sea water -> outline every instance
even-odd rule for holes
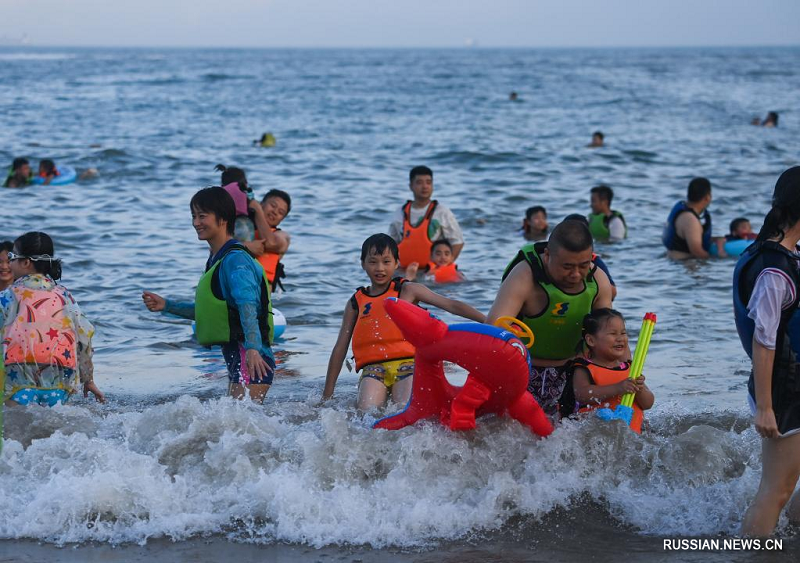
[[[614,544],[616,537],[735,535],[760,476],[760,446],[746,404],[747,361],[734,329],[731,300],[732,260],[668,261],[659,239],[666,215],[695,175],[712,181],[714,235],[724,235],[731,219],[747,215],[758,230],[779,173],[798,162],[799,49],[460,50],[276,50],[32,49],[4,48],[0,50],[0,163],[22,156],[99,170],[98,178],[66,186],[0,190],[0,240],[38,229],[50,233],[64,262],[64,280],[96,327],[95,381],[109,398],[105,406],[76,396],[66,407],[6,409],[6,443],[0,461],[0,537],[54,543],[180,541],[212,535],[244,542],[417,549],[507,537],[523,547],[543,540],[543,529],[582,530],[586,541]],[[392,214],[409,197],[408,170],[422,163],[434,169],[435,196],[459,218],[467,242],[458,264],[470,281],[435,289],[488,312],[503,269],[524,241],[518,232],[526,206],[545,205],[552,226],[570,212],[587,213],[590,188],[604,182],[615,190],[614,208],[625,213],[630,237],[622,243],[596,246],[619,286],[615,306],[626,315],[633,344],[644,312],[659,315],[644,373],[657,399],[643,436],[593,418],[565,423],[541,442],[514,421],[488,417],[473,432],[453,433],[431,422],[390,433],[369,428],[379,414],[354,411],[357,375],[344,368],[333,400],[318,407],[329,355],[349,296],[368,281],[359,264],[360,245],[368,235],[386,231]],[[275,345],[278,373],[263,407],[225,398],[226,372],[219,352],[198,347],[186,321],[148,312],[140,301],[143,288],[174,298],[191,298],[208,252],[192,229],[188,201],[199,188],[218,184],[217,163],[244,167],[258,198],[272,187],[289,191],[293,209],[281,226],[292,235],[284,291],[275,301],[290,323],[284,339]],[[777,129],[752,127],[749,120],[772,109],[782,115]],[[594,130],[605,132],[607,147],[590,150],[585,146]],[[269,130],[278,144],[266,150],[251,143]],[[563,556],[575,548],[567,544],[552,549]],[[782,519],[780,534],[795,533]]]

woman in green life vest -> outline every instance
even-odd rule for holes
[[[555,415],[559,412],[559,400],[566,384],[566,364],[577,354],[582,337],[582,319],[591,310],[611,306],[611,285],[605,273],[595,267],[592,261],[592,236],[585,224],[570,219],[559,224],[553,231],[548,242],[535,243],[529,252],[521,252],[518,260],[505,277],[487,318],[487,323],[493,323],[501,316],[516,317],[529,326],[535,334],[535,341],[531,351],[531,370],[528,389],[548,414]]]
[[[617,211],[611,209],[611,203],[614,196],[613,191],[610,187],[603,185],[594,187],[590,191],[590,201],[592,213],[587,216],[590,231],[595,240],[616,242],[622,240],[627,237],[627,227],[623,215]]]
[[[230,382],[229,394],[238,399],[248,394],[255,401],[262,402],[273,380],[275,363],[271,348],[272,330],[272,312],[268,285],[262,267],[232,235],[236,216],[235,205],[230,195],[221,187],[212,187],[197,191],[190,204],[193,225],[199,239],[209,243],[210,253],[205,272],[198,284],[194,302],[179,302],[166,299],[147,290],[143,294],[143,301],[150,311],[161,311],[196,320],[196,335],[200,345],[220,345],[227,365]]]

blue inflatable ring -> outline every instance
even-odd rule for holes
[[[724,246],[724,250],[729,257],[739,257],[745,249],[751,245],[754,241],[745,239],[741,239],[737,240],[727,241]],[[718,253],[716,245],[712,243],[709,252],[712,256],[717,256]]]
[[[49,185],[66,185],[75,182],[77,178],[77,174],[75,169],[69,166],[64,165],[62,166],[57,166],[56,168],[59,174],[52,179]],[[31,181],[31,184],[40,185],[44,184],[45,178],[36,175]]]

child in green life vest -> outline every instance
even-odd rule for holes
[[[627,237],[627,227],[623,215],[619,212],[611,209],[611,203],[614,196],[613,191],[609,186],[601,185],[591,189],[590,194],[590,201],[592,212],[587,217],[592,235],[595,240],[614,242],[622,240]]]
[[[198,284],[194,302],[179,302],[166,299],[146,290],[141,297],[150,311],[161,311],[196,320],[197,341],[202,345],[220,345],[227,365],[229,378],[229,394],[237,399],[249,394],[254,401],[262,403],[272,383],[275,367],[274,357],[270,346],[273,332],[270,295],[263,269],[246,249],[232,236],[236,214],[234,201],[222,187],[211,187],[198,191],[191,200],[192,222],[199,240],[204,240],[209,244],[210,254],[205,271]]]

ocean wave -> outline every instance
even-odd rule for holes
[[[129,412],[99,415],[83,407],[13,409],[7,412],[7,440],[0,462],[0,539],[31,538],[59,544],[75,542],[143,543],[152,538],[166,537],[176,540],[221,533],[230,539],[261,543],[286,542],[312,545],[368,545],[376,548],[427,546],[477,533],[500,530],[515,518],[539,519],[589,499],[605,507],[610,515],[645,534],[732,534],[758,481],[756,433],[719,428],[700,420],[677,435],[665,436],[656,431],[638,436],[618,423],[603,423],[594,418],[563,423],[549,439],[537,440],[522,426],[508,419],[483,418],[474,432],[454,433],[430,422],[395,432],[371,430],[372,418],[336,408],[317,408],[309,402],[285,402],[266,409],[226,398],[206,401],[184,395],[176,401]]]

